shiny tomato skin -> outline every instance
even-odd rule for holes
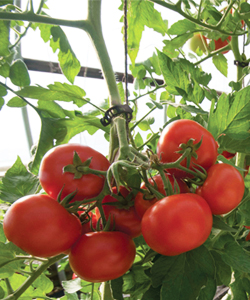
[[[73,158],[75,150],[83,162],[92,157],[92,158],[89,168],[104,171],[106,171],[110,165],[109,161],[100,153],[90,147],[78,144],[66,144],[57,146],[49,150],[42,159],[39,172],[39,179],[42,186],[46,193],[56,200],[57,196],[63,187],[62,198],[75,191],[77,191],[77,193],[73,200],[74,201],[88,199],[97,196],[102,190],[105,179],[104,177],[91,174],[85,174],[79,179],[74,179],[74,174],[69,172],[63,172],[64,166],[73,164]]]
[[[133,264],[136,252],[135,244],[131,238],[124,233],[116,231],[108,232],[101,231],[97,232],[93,232],[82,235],[72,247],[69,256],[69,263],[73,271],[76,275],[84,280],[91,282],[103,282],[118,278],[127,272]]]
[[[194,144],[197,144],[202,139],[202,144],[196,152],[198,156],[196,160],[193,156],[191,159],[190,168],[195,167],[194,163],[202,166],[206,170],[213,165],[216,161],[218,153],[217,154],[218,145],[211,133],[198,123],[192,120],[186,119],[181,119],[172,122],[166,126],[162,132],[157,145],[157,153],[162,163],[171,163],[177,160],[182,154],[176,152],[181,151],[180,144],[183,143],[187,143],[191,139],[195,139]],[[181,170],[171,168],[167,170],[167,171],[176,177],[182,178],[185,177],[191,177],[191,175]],[[186,166],[186,159],[184,159],[181,164],[182,166]]]
[[[209,169],[207,173],[207,177],[204,183],[198,190],[199,195],[205,199],[209,205],[213,214],[218,215],[225,214],[236,208],[241,201],[243,197],[245,188],[244,180],[240,173],[236,168],[231,165],[223,163],[220,163],[213,166]]]
[[[157,202],[146,211],[142,219],[142,234],[147,244],[155,251],[163,255],[170,256],[174,256],[189,251],[198,247],[206,241],[210,234],[212,227],[213,220],[211,211],[206,201],[201,197],[195,194],[189,193],[185,193],[183,194],[173,195],[163,198]]]
[[[4,217],[3,226],[5,234],[8,240],[12,242],[23,250],[32,255],[40,257],[51,257],[67,251],[79,237],[81,233],[81,224],[79,219],[75,215],[71,214],[61,205],[56,201],[47,195],[39,194],[22,197],[12,204]]]
[[[117,202],[118,200],[110,195],[108,195],[103,198],[102,203],[103,210],[106,218],[107,219],[111,216],[111,229],[113,225],[115,222],[115,230],[123,232],[127,234],[131,237],[133,238],[137,237],[141,235],[141,220],[137,214],[134,206],[129,207],[131,208],[125,209],[121,209],[111,205],[105,205],[105,203],[112,202]],[[120,192],[124,198],[125,197],[128,196],[129,192],[125,187],[121,186],[120,188]],[[116,187],[113,187],[113,193],[117,194],[117,190]]]
[[[143,198],[144,194],[140,192],[138,192],[135,198],[135,202],[134,206],[137,214],[140,218],[141,219],[148,208],[158,201],[156,197],[150,200],[146,200]],[[158,174],[148,180],[153,187],[155,183],[159,192],[165,196],[166,196],[166,193],[164,189],[164,185],[161,176]],[[178,186],[179,184],[180,193],[187,193],[190,191],[188,187],[185,182],[180,179],[176,179]],[[165,174],[168,178],[173,188],[174,188],[174,177],[169,174]],[[144,181],[141,185],[141,189],[146,189],[145,183]]]

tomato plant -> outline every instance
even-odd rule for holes
[[[46,153],[41,162],[39,173],[39,179],[42,186],[46,193],[48,193],[52,198],[56,199],[62,189],[62,198],[69,194],[76,191],[77,192],[74,198],[74,201],[88,199],[97,196],[101,191],[104,185],[104,176],[93,174],[84,174],[84,171],[81,171],[80,168],[88,167],[95,170],[102,171],[107,171],[110,165],[105,156],[91,148],[90,147],[76,144],[59,145]],[[64,170],[64,168],[70,165],[72,166],[72,172]],[[74,155],[76,151],[79,159],[74,162]],[[83,163],[89,159],[91,159],[90,163],[86,166]]]
[[[130,237],[135,238],[141,234],[141,221],[136,212],[135,207],[132,202],[132,206],[121,208],[111,204],[117,204],[119,203],[117,199],[110,195],[108,195],[103,198],[102,203],[103,210],[107,220],[110,216],[111,226],[115,226],[115,230],[123,232],[129,235]],[[121,186],[118,194],[123,198],[129,197],[129,192],[125,187]],[[114,186],[112,190],[114,194],[117,194],[117,188]],[[134,196],[130,201],[134,202]],[[110,205],[105,203],[110,203]],[[126,199],[123,200],[126,202]]]
[[[238,206],[241,201],[243,197],[245,188],[244,181],[243,177],[235,167],[228,164],[221,163],[213,166],[209,169],[207,173],[207,177],[203,185],[199,187],[198,194],[202,196],[208,203],[211,209],[212,213],[216,215],[225,214],[229,212]]]
[[[136,252],[135,244],[129,236],[121,232],[107,232],[104,231],[100,232],[94,232],[83,235],[81,237],[73,246],[69,255],[69,262],[73,271],[74,271],[76,275],[89,282],[102,282],[117,278],[126,273],[133,264]]]
[[[135,198],[135,202],[134,205],[137,215],[141,218],[142,218],[147,209],[151,206],[156,202],[158,201],[157,197],[153,194],[149,192],[145,194],[141,193],[143,192],[138,192]],[[155,185],[158,191],[159,192],[164,196],[162,197],[166,196],[166,192],[164,188],[164,184],[160,175],[160,174],[154,176],[148,180],[151,185],[153,186]],[[185,182],[179,179],[176,179],[176,182],[180,193],[185,193],[189,192],[189,188]],[[173,192],[176,187],[175,186],[175,179],[170,174],[165,173],[171,184],[173,190]],[[141,189],[146,189],[146,185],[144,181],[141,185]]]
[[[183,119],[181,120],[174,121],[165,127],[159,139],[157,146],[157,153],[163,163],[170,163],[176,160],[181,157],[180,150],[183,154],[184,149],[190,148],[197,154],[196,158],[193,154],[190,160],[189,168],[192,169],[197,164],[201,166],[205,169],[207,169],[213,165],[216,161],[217,157],[217,144],[212,134],[203,127],[198,123],[192,120],[187,120]],[[168,168],[167,171],[177,177],[183,177],[188,176],[186,172],[179,169],[172,168]],[[181,163],[182,166],[187,166],[187,159],[184,159]],[[197,151],[193,150],[197,144],[202,141],[200,146]],[[190,144],[186,144],[192,139],[194,141]]]
[[[205,200],[201,197],[194,194],[187,193],[183,194],[168,196],[157,202],[147,210],[142,219],[142,233],[148,245],[154,250],[162,255],[173,256],[178,255],[184,252],[189,251],[203,244],[209,236],[212,228],[212,223],[213,223],[211,210]]]
[[[8,210],[4,218],[3,226],[4,232],[8,240],[12,242],[29,254],[40,257],[49,257],[57,255],[69,249],[79,237],[81,233],[81,224],[78,218],[70,213],[56,201],[47,195],[37,194],[23,197],[14,203]]]

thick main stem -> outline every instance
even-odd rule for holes
[[[87,20],[89,23],[87,30],[91,40],[93,43],[99,59],[101,64],[103,75],[108,87],[110,98],[110,106],[118,105],[121,104],[121,101],[118,89],[117,87],[115,75],[112,66],[103,36],[101,22],[101,0],[97,0],[93,1],[89,0],[88,3],[88,15]]]

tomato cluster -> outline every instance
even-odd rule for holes
[[[106,174],[110,167],[110,162],[100,153],[89,147],[76,144],[61,145],[50,150],[42,160],[38,177],[45,193],[26,196],[18,200],[10,207],[5,216],[3,226],[7,239],[31,255],[42,257],[50,257],[63,253],[69,255],[69,262],[75,276],[91,282],[102,282],[120,277],[130,269],[136,256],[136,248],[133,239],[142,235],[148,246],[158,253],[169,256],[178,255],[198,247],[206,241],[210,234],[213,223],[213,215],[226,214],[238,206],[244,194],[244,181],[238,170],[233,165],[217,162],[218,144],[210,132],[195,121],[183,119],[172,122],[166,126],[162,132],[157,145],[157,153],[148,168],[155,173],[147,178],[144,171],[140,174],[144,180],[139,188],[121,186],[108,189]]]

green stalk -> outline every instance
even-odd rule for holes
[[[110,106],[119,105],[121,104],[121,101],[118,89],[117,87],[115,75],[112,66],[110,59],[102,33],[101,18],[101,0],[97,0],[93,1],[89,0],[88,3],[88,14],[87,21],[89,26],[87,28],[87,33],[89,34],[90,38],[93,43],[99,59],[100,61],[103,74],[104,78],[106,81],[109,92],[110,97],[109,102],[110,100]]]
[[[238,38],[239,37],[232,37],[231,44],[232,50],[234,54],[235,60],[239,62],[243,62],[242,57],[239,51]],[[245,158],[246,154],[242,153],[237,153],[236,156],[236,166],[237,166],[243,169],[245,168]],[[241,86],[243,86],[243,68],[239,65],[237,65],[237,82],[241,82]],[[240,171],[241,174],[244,178],[244,171]]]
[[[106,282],[104,282],[103,285],[102,298],[100,299],[105,300],[114,300],[111,290],[110,282],[108,281]]]

